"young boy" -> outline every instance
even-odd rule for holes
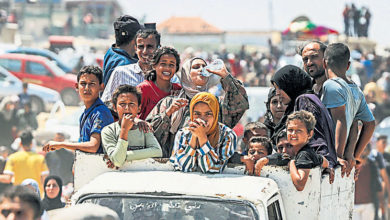
[[[99,67],[93,66],[84,66],[77,75],[77,81],[76,88],[85,106],[84,112],[80,118],[80,137],[78,143],[49,141],[43,148],[44,151],[51,151],[63,148],[71,150],[79,150],[91,153],[103,153],[101,142],[101,130],[107,125],[113,123],[113,118],[110,111],[99,98],[99,93],[104,88],[104,84],[102,82],[102,71]]]
[[[350,53],[349,49],[345,44],[339,43],[334,43],[329,45],[325,51],[323,64],[325,69],[326,77],[329,79],[324,83],[322,101],[325,106],[330,112],[335,124],[335,147],[338,161],[342,166],[342,177],[346,171],[348,176],[354,166],[361,153],[370,140],[375,128],[375,119],[368,107],[363,93],[357,85],[346,77],[346,72],[349,68],[350,64]],[[362,120],[363,126],[360,133],[358,131],[357,122]]]
[[[256,162],[260,159],[265,157],[271,154],[272,152],[272,145],[271,141],[267,138],[266,137],[254,136],[249,140],[249,144],[248,155],[244,157],[243,161],[246,167],[246,171],[249,175],[253,175],[254,171],[254,166]]]
[[[300,110],[302,111],[297,111],[288,116],[286,123],[287,125],[287,140],[291,146],[284,147],[284,151],[290,150],[289,156],[293,157],[288,164],[292,181],[294,185],[298,191],[302,191],[304,188],[311,169],[317,166],[321,166],[323,168],[327,168],[329,164],[326,158],[316,153],[308,144],[314,133],[314,129],[316,121],[313,114],[304,110]],[[255,169],[256,175],[260,173],[261,168],[268,163],[268,160],[262,160],[257,163]]]
[[[127,161],[138,160],[153,157],[162,157],[162,150],[157,140],[152,132],[145,133],[134,124],[134,119],[138,114],[140,110],[141,94],[135,87],[128,85],[120,85],[114,93],[112,98],[113,110],[118,113],[119,121],[111,124],[104,128],[102,132],[102,140],[104,149],[114,166],[119,167],[123,165]]]

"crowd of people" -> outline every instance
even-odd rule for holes
[[[346,36],[367,37],[368,37],[368,31],[370,23],[371,17],[372,16],[369,9],[366,7],[357,8],[353,2],[350,6],[347,3],[342,13],[344,21],[345,32],[344,32]]]
[[[72,163],[74,150],[104,155],[108,167],[114,169],[123,166],[124,162],[149,158],[168,158],[174,170],[185,172],[222,173],[228,163],[239,163],[245,166],[245,174],[260,176],[264,165],[288,166],[292,182],[298,191],[304,190],[311,168],[321,167],[324,174],[328,174],[330,184],[335,181],[334,170],[341,166],[342,176],[355,175],[356,189],[354,219],[372,219],[381,207],[384,218],[387,209],[385,188],[390,192],[390,186],[386,170],[385,159],[390,157],[385,152],[387,137],[383,136],[377,139],[377,151],[371,150],[370,142],[375,128],[374,112],[379,108],[371,93],[365,94],[347,73],[351,65],[351,53],[347,45],[340,43],[325,44],[319,41],[310,41],[298,49],[304,68],[287,64],[263,79],[270,87],[266,105],[267,111],[263,121],[250,122],[244,126],[241,146],[235,130],[245,112],[250,108],[247,93],[233,62],[217,70],[206,69],[213,75],[209,77],[202,75],[202,70],[207,67],[206,59],[200,56],[182,57],[174,48],[160,45],[161,35],[155,29],[145,28],[133,16],[123,15],[114,22],[116,41],[105,54],[103,70],[96,66],[85,66],[78,72],[76,88],[85,107],[80,119],[80,140],[76,143],[66,141],[63,133],[57,133],[55,139],[42,146],[45,156],[35,152],[32,131],[35,125],[28,129],[29,120],[22,121],[19,130],[19,145],[16,152],[4,158],[4,170],[0,177],[0,182],[6,187],[11,184],[30,187],[44,211],[34,214],[35,218],[41,216],[45,218],[45,211],[63,207],[66,199],[65,186],[72,187]],[[0,201],[0,215],[17,214],[17,211],[7,209],[5,203],[14,201],[16,197],[8,197],[8,190]],[[20,103],[24,103],[24,113],[28,112],[28,101],[22,93],[19,97]],[[218,95],[210,93],[211,89],[219,86]],[[240,59],[246,59],[244,47]],[[5,109],[14,109],[7,104],[14,102],[6,102]],[[377,178],[367,178],[374,175],[376,171]],[[22,190],[19,186],[10,190]],[[6,118],[13,114],[2,114]],[[376,184],[376,188],[369,188]]]

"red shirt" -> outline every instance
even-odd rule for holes
[[[141,106],[140,112],[138,116],[140,119],[145,120],[148,115],[157,103],[163,98],[171,94],[172,91],[180,90],[181,90],[181,85],[176,83],[172,83],[172,90],[171,92],[165,92],[159,89],[155,83],[151,81],[145,80],[145,81],[141,83],[136,87],[139,88],[142,93]]]

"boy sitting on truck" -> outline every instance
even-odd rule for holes
[[[101,132],[104,127],[114,121],[110,111],[99,98],[99,92],[103,90],[104,86],[103,82],[103,74],[101,69],[96,66],[84,66],[80,71],[77,76],[76,90],[78,91],[79,95],[85,106],[85,109],[79,120],[80,124],[80,137],[78,143],[49,141],[44,147],[43,150],[47,152],[63,148],[70,150],[80,150],[84,152],[95,153],[104,153],[101,144]]]
[[[243,161],[244,162],[246,169],[245,167],[245,172],[250,175],[253,175],[254,171],[254,166],[258,160],[267,156],[271,154],[272,152],[272,144],[270,140],[268,138],[259,136],[254,136],[249,140],[249,144],[248,155],[243,156],[242,162]]]
[[[323,168],[327,168],[329,164],[326,158],[316,153],[308,144],[310,139],[313,135],[316,121],[312,113],[303,110],[292,113],[293,114],[289,115],[286,122],[287,128],[287,138],[290,145],[285,147],[287,151],[289,147],[292,155],[290,155],[292,158],[288,164],[290,172],[290,175],[294,185],[298,191],[302,191],[304,188],[310,172],[310,169],[320,166]],[[256,163],[255,170],[255,175],[260,175],[261,168],[266,164],[268,164],[269,160],[263,158]]]
[[[137,124],[133,121],[140,111],[141,93],[134,86],[126,85],[121,85],[115,91],[112,98],[113,109],[118,114],[119,120],[105,127],[102,131],[102,141],[104,150],[115,167],[120,167],[127,161],[138,160],[153,157],[162,157],[162,150],[157,140],[151,131],[145,133],[142,129],[139,129]]]

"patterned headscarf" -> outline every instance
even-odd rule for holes
[[[219,110],[219,104],[217,99],[213,94],[206,92],[200,92],[193,97],[190,104],[190,112],[191,122],[192,120],[193,122],[194,118],[193,112],[195,105],[201,102],[207,104],[211,110],[212,111],[214,120],[212,125],[210,129],[207,133],[207,136],[210,143],[213,148],[217,147],[219,136],[219,128],[218,124]]]

